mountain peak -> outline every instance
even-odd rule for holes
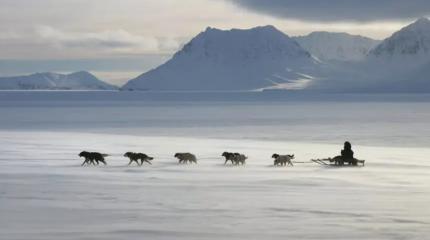
[[[255,29],[253,30],[260,30],[271,31],[282,32],[274,26],[272,25],[266,25],[264,26],[258,26],[251,29],[251,30]]]
[[[207,33],[205,34],[209,33],[214,32],[219,32],[223,30],[216,28],[215,28],[208,26],[205,30],[205,31],[201,33]]]
[[[234,28],[228,30],[224,30],[208,26],[201,34],[220,33],[231,33],[250,32],[263,32],[261,33],[274,32],[279,33],[285,35],[287,35],[272,25],[266,25],[264,26],[259,26],[248,29],[244,29]]]
[[[293,40],[288,36],[274,27],[269,25],[247,29],[236,29],[224,30],[208,27],[205,31],[200,33],[185,45],[183,49],[175,54],[174,58],[185,56],[192,56],[196,59],[211,59],[214,61],[230,61],[243,60],[250,57],[257,58],[267,56],[278,58],[285,55],[294,56],[303,56],[310,57],[310,54],[302,48]]]
[[[422,56],[427,57],[430,53],[430,20],[426,18],[421,18],[413,23],[403,28],[399,31],[395,33],[390,37],[386,39],[376,48],[371,52],[370,56],[384,57],[393,57],[397,58],[403,56]]]
[[[68,74],[68,76],[72,76],[82,78],[97,78],[94,75],[87,71],[77,71],[79,72],[75,72]]]
[[[416,21],[400,30],[399,32],[408,32],[406,31],[413,32],[429,32],[430,30],[430,20],[424,17],[417,20]]]
[[[90,73],[85,71],[76,72],[68,74],[64,74],[49,72],[36,73],[31,75],[10,77],[0,77],[0,89],[5,90],[17,89],[24,90],[33,90],[37,89],[52,90],[98,90],[114,90],[118,88],[102,81]]]
[[[359,61],[365,59],[370,50],[374,48],[380,41],[357,35],[353,35],[342,32],[328,32],[320,31],[318,32],[313,32],[305,36],[293,37],[302,47],[316,57],[321,60],[351,61]]]
[[[221,30],[208,27],[189,42],[167,62],[157,68],[129,81],[123,88],[137,90],[141,89],[160,90],[253,90],[275,85],[279,83],[288,84],[297,79],[303,80],[304,75],[309,76],[309,69],[313,68],[316,63],[309,53],[305,50],[294,40],[273,26],[268,25],[247,29],[239,29]]]
[[[302,37],[319,36],[334,37],[353,38],[365,39],[378,42],[376,41],[379,41],[368,37],[367,37],[360,35],[356,35],[345,32],[337,32],[319,31],[315,31],[305,36],[300,36],[296,38]]]
[[[424,25],[428,25],[430,24],[430,20],[429,19],[425,17],[422,17],[420,18],[413,23],[415,24]]]

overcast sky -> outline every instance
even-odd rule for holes
[[[0,75],[12,75],[19,72],[44,71],[59,71],[88,70],[104,72],[115,72],[122,71],[137,74],[157,65],[164,61],[183,44],[208,26],[225,29],[236,28],[248,28],[260,25],[272,25],[290,35],[303,35],[313,31],[339,31],[363,35],[379,39],[385,38],[405,25],[422,16],[428,16],[430,12],[430,1],[426,0],[260,0],[0,0]]]

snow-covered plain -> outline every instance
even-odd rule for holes
[[[343,96],[347,101],[341,103],[333,100],[342,97],[314,97],[307,100],[262,96],[260,92],[249,98],[239,93],[234,97],[223,96],[224,101],[208,101],[189,93],[181,97],[162,93],[174,101],[159,101],[155,95],[147,96],[143,93],[116,93],[0,92],[0,239],[246,239],[427,239],[430,225],[430,167],[428,142],[430,135],[426,127],[430,118],[428,107],[430,96],[405,96],[377,99],[367,96]],[[352,140],[357,157],[368,161],[364,168],[328,168],[308,163],[311,158],[334,156],[339,153],[343,140]],[[76,155],[83,150],[98,151],[109,154],[108,166],[80,167],[82,160]],[[140,151],[156,157],[153,165],[127,166],[128,160],[121,156],[125,151]],[[221,154],[225,150],[242,152],[249,156],[248,164],[242,167],[224,166]],[[275,153],[295,153],[296,166],[287,168],[273,167],[270,156]],[[195,152],[199,160],[199,165],[178,165],[172,154],[185,151]]]

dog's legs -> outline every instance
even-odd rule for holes
[[[87,162],[89,160],[85,159],[83,163],[82,162],[81,166],[84,166]]]

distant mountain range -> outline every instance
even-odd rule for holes
[[[24,76],[6,77],[0,77],[0,90],[114,90],[118,89],[117,87],[104,82],[98,79],[93,75],[88,72],[82,71],[69,74],[48,73],[38,73]]]
[[[297,37],[293,37],[304,49],[308,51],[314,56],[323,61],[331,60],[342,61],[359,61],[365,59],[371,50],[378,45],[381,41],[372,39],[365,37],[343,33],[319,32],[314,32],[308,35]]]
[[[340,33],[315,32],[305,36],[291,38],[272,26],[260,27],[244,30],[233,29],[228,31],[209,28],[190,41],[166,63],[128,82],[122,90],[146,90],[155,91],[176,90],[180,91],[187,90],[251,90],[278,89],[335,92],[430,92],[430,55],[430,20],[422,18],[381,42],[363,37]]]
[[[337,64],[331,66],[331,70],[325,75],[326,77],[309,85],[308,89],[319,91],[354,92],[384,92],[388,93],[392,92],[413,93],[430,93],[430,21],[426,18],[422,18],[411,24],[405,27],[380,43],[361,61],[357,62],[346,62]]]
[[[386,61],[387,58],[403,60],[406,57],[422,57],[426,60],[430,60],[429,58],[430,52],[430,20],[426,18],[421,18],[414,23],[410,25],[405,27],[399,31],[395,33],[390,37],[386,39],[373,50],[371,51],[370,55],[374,57],[385,58]]]
[[[315,32],[306,36],[290,37],[272,26],[266,26],[243,30],[239,29],[223,30],[208,28],[192,39],[167,62],[131,80],[123,86],[120,90],[157,91],[255,91],[279,89],[284,90],[298,90],[328,92],[403,92],[407,93],[420,92],[430,93],[430,19],[421,18],[382,41],[343,33]],[[0,89],[107,90],[117,89],[116,87],[101,81],[86,71],[69,74],[39,73],[26,76],[0,78]]]
[[[293,88],[299,85],[303,79],[307,79],[310,74],[308,70],[319,64],[312,56],[295,41],[272,26],[267,26],[244,30],[235,29],[228,31],[210,28],[199,34],[188,43],[167,62],[159,67],[144,74],[128,82],[122,89],[129,90],[154,90],[158,91],[173,90],[200,90],[221,91],[261,89],[281,85],[286,88]]]

